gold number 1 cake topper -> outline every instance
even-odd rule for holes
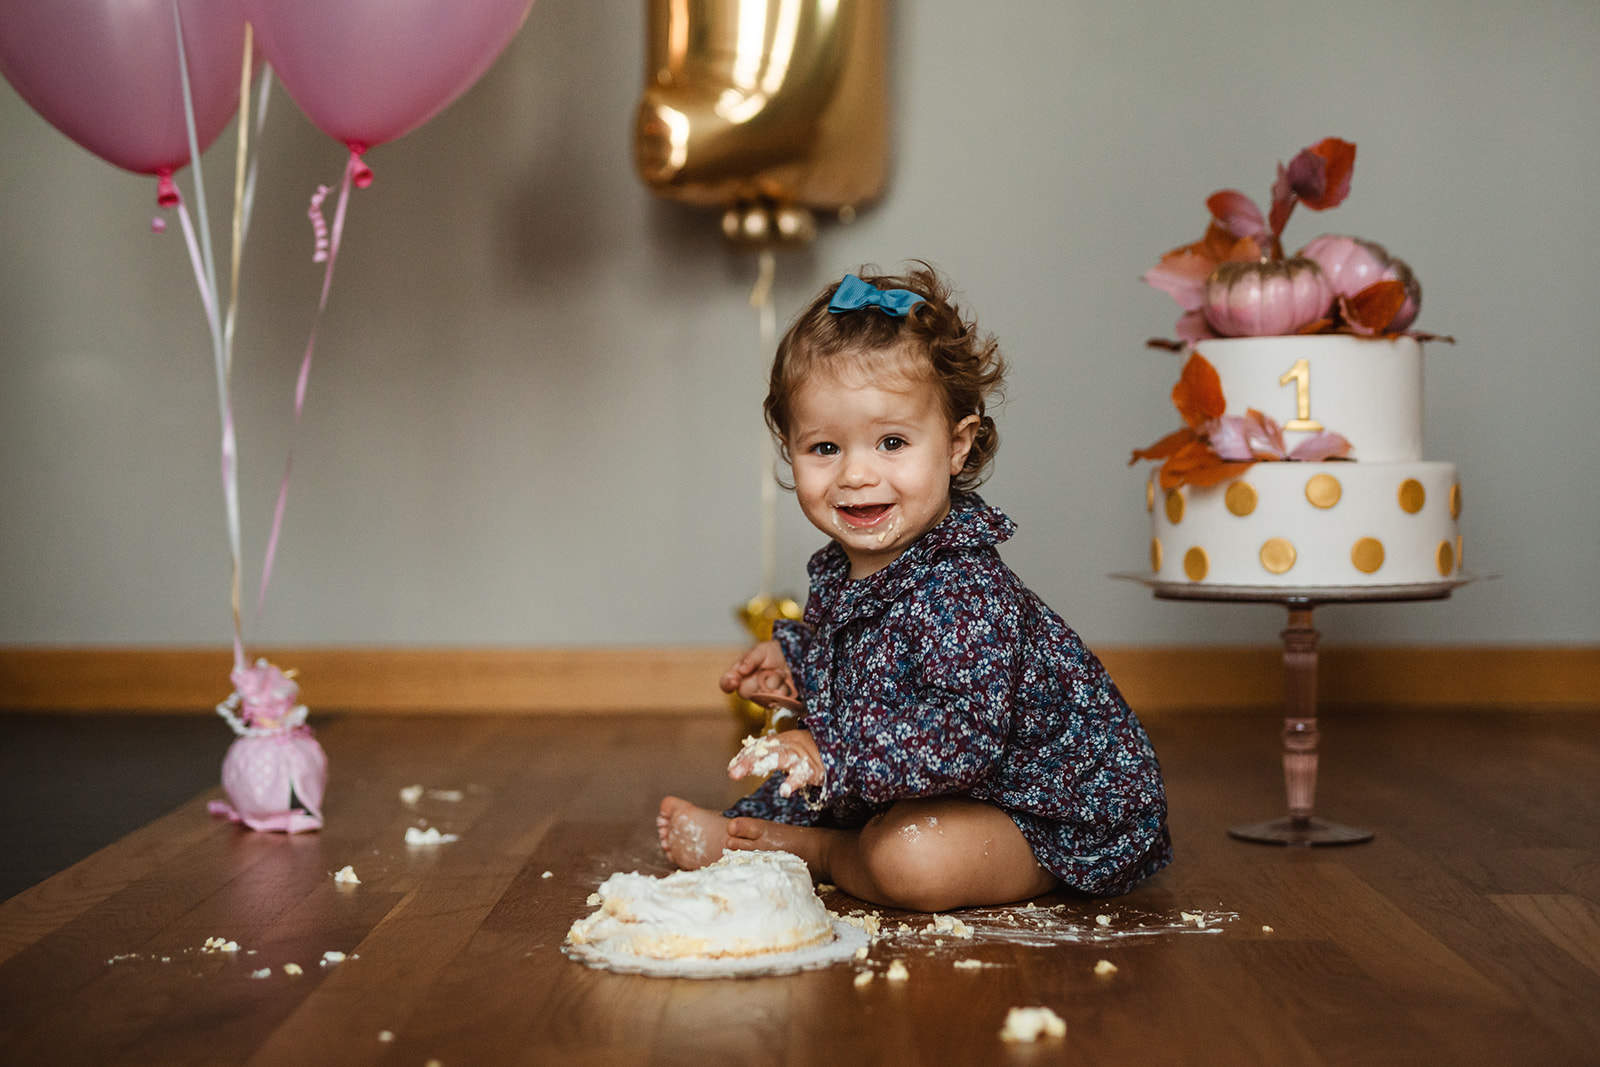
[[[1283,425],[1283,430],[1292,431],[1319,432],[1323,430],[1322,424],[1310,418],[1310,370],[1307,358],[1300,358],[1291,369],[1278,379],[1280,386],[1286,385],[1293,381],[1296,386],[1296,417]]]

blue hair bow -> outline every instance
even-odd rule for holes
[[[833,295],[828,310],[835,313],[857,310],[866,307],[877,307],[892,317],[904,317],[919,303],[925,302],[925,298],[911,291],[903,289],[881,290],[852,274],[846,274]]]

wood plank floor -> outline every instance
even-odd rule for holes
[[[666,871],[652,837],[655,802],[666,791],[717,804],[736,795],[721,770],[738,737],[728,718],[344,717],[322,724],[332,769],[325,831],[290,838],[244,832],[206,815],[206,792],[0,906],[0,1064],[76,1064],[777,1064],[1189,1063],[1198,1064],[1597,1064],[1600,1056],[1600,714],[1346,713],[1325,712],[1319,813],[1378,831],[1372,844],[1315,851],[1245,844],[1226,837],[1226,826],[1276,815],[1283,803],[1275,716],[1257,713],[1176,715],[1149,720],[1171,793],[1176,864],[1126,897],[1105,901],[1050,895],[1031,908],[961,913],[979,932],[971,942],[922,935],[926,917],[882,913],[887,932],[866,961],[788,977],[708,981],[645,978],[589,970],[563,958],[558,945],[599,881],[615,870]],[[1018,1046],[997,1039],[1008,1007],[1049,1005],[1069,1024],[1066,1038]],[[402,834],[421,818],[461,838],[442,847],[406,848]],[[462,793],[403,805],[398,790],[413,783]],[[212,936],[238,942],[237,954],[201,951]],[[363,883],[340,887],[331,874],[349,863]],[[899,959],[911,977],[891,982],[883,972]],[[325,951],[351,953],[342,964],[321,965]],[[830,891],[836,911],[858,905]]]

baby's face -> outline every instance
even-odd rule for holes
[[[851,563],[851,578],[861,578],[886,566],[947,515],[950,505],[950,478],[960,471],[973,440],[977,419],[972,415],[953,428],[948,423],[937,391],[930,383],[897,377],[870,379],[864,375],[848,374],[842,379],[826,374],[806,383],[793,399],[788,440],[797,498],[804,514],[818,529],[840,543]]]

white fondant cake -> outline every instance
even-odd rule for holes
[[[679,871],[660,878],[634,873],[614,874],[598,887],[599,910],[575,922],[566,937],[570,944],[588,946],[603,952],[662,959],[694,959],[751,956],[787,952],[826,942],[833,937],[830,915],[814,891],[806,863],[788,852],[728,851],[718,861],[695,871]]]
[[[1410,337],[1362,338],[1344,334],[1206,339],[1195,343],[1194,349],[1217,369],[1230,415],[1244,415],[1249,408],[1263,411],[1284,427],[1284,441],[1291,450],[1314,431],[1294,429],[1293,421],[1303,417],[1352,442],[1350,458],[1359,462],[1400,462],[1422,460],[1422,412],[1423,356],[1421,343]]]
[[[1289,450],[1319,429],[1344,436],[1351,444],[1348,461],[1265,461],[1253,463],[1242,475],[1213,486],[1159,487],[1159,471],[1151,471],[1144,491],[1151,516],[1150,567],[1157,580],[1218,586],[1319,587],[1368,587],[1433,583],[1460,577],[1463,545],[1458,522],[1463,499],[1454,464],[1421,460],[1421,347],[1415,339],[1326,336],[1207,339],[1194,346],[1217,370],[1230,417],[1256,408],[1281,423]]]

